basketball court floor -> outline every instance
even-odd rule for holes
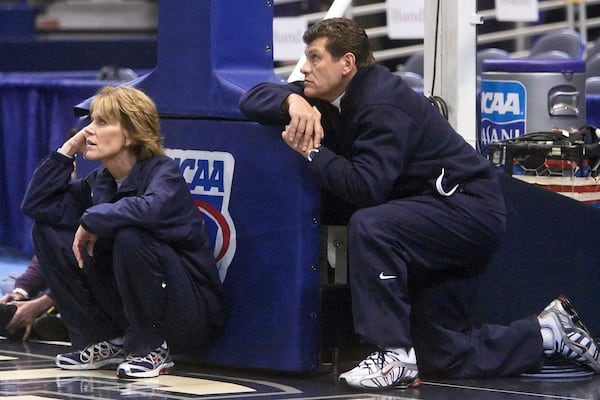
[[[454,399],[500,399],[504,400],[567,399],[571,400],[600,399],[600,376],[591,374],[588,370],[570,365],[558,364],[546,366],[541,374],[507,379],[463,380],[424,380],[418,388],[377,392],[363,392],[349,388],[335,381],[331,366],[323,365],[318,371],[308,374],[293,374],[260,370],[239,370],[182,361],[175,358],[176,368],[173,374],[148,379],[130,380],[117,379],[114,368],[95,371],[66,371],[55,368],[53,356],[66,350],[68,344],[59,342],[30,342],[24,343],[0,339],[0,397],[16,400],[73,399],[175,399],[179,400],[195,398],[206,399],[353,399],[357,400],[376,399],[382,400],[405,399],[447,400]],[[351,368],[354,362],[344,363],[339,367],[343,370]]]

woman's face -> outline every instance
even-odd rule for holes
[[[86,135],[86,148],[84,154],[85,158],[91,160],[98,160],[105,162],[117,157],[128,149],[129,139],[122,128],[120,123],[116,121],[110,123],[107,117],[96,111],[91,114],[91,121],[89,125],[85,127],[84,131]]]

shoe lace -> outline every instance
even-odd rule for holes
[[[365,359],[359,363],[359,366],[366,368],[370,370],[374,367],[378,369],[382,368],[387,364],[386,355],[391,352],[379,350],[372,353]]]
[[[164,349],[163,347],[159,347],[145,355],[141,355],[131,354],[127,356],[127,361],[138,362],[148,362],[154,365],[157,365],[165,361],[168,357],[169,353],[168,349]]]
[[[108,358],[115,354],[117,351],[113,345],[105,341],[93,344],[86,347],[81,353],[81,359],[83,362],[100,359]]]

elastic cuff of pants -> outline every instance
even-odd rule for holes
[[[124,338],[122,337],[118,337],[111,339],[108,341],[114,345],[119,346],[123,346],[124,340]]]

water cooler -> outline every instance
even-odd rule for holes
[[[576,59],[501,59],[497,60],[485,60],[483,64],[480,100],[480,124],[477,143],[480,152],[485,155],[488,143],[516,138],[530,132],[547,132],[554,128],[577,129],[586,124],[585,72],[585,61]]]

